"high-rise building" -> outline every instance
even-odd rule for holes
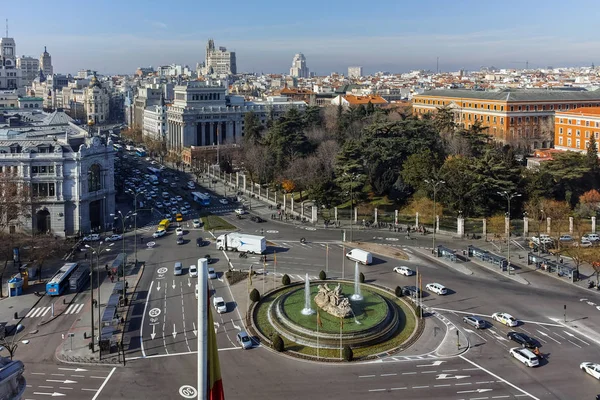
[[[40,69],[41,69],[45,76],[49,76],[53,74],[53,69],[50,55],[47,51],[46,47],[44,47],[44,52],[40,55],[39,62]]]
[[[92,121],[96,124],[103,124],[107,122],[109,115],[109,94],[107,88],[103,87],[95,73],[90,81],[89,86],[86,90],[86,108],[88,121]]]
[[[224,47],[215,48],[213,39],[209,39],[206,49],[205,74],[237,74],[236,57],[235,52],[229,51]]]
[[[17,89],[21,87],[21,71],[17,68],[16,55],[16,45],[13,38],[3,37],[0,40],[0,90],[8,90]]]
[[[363,67],[361,66],[350,66],[352,67],[348,67],[348,77],[351,78],[358,78],[362,76],[363,74]]]
[[[301,53],[297,53],[294,57],[290,71],[290,75],[297,78],[307,78],[310,76],[309,69],[306,64],[306,60],[305,56]]]
[[[39,60],[33,57],[24,56],[17,58],[17,68],[21,70],[22,84],[24,86],[31,86],[32,82],[39,76],[39,72],[40,68]]]

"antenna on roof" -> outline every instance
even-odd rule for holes
[[[8,19],[6,19],[6,38],[8,38]]]

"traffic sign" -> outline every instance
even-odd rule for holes
[[[179,388],[179,394],[184,398],[188,399],[192,399],[197,397],[197,390],[193,387],[189,385],[185,385]]]
[[[149,316],[152,317],[156,317],[160,315],[161,311],[159,308],[154,308],[149,311]]]

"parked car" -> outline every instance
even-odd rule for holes
[[[588,362],[584,362],[580,364],[581,371],[582,370],[595,378],[600,380],[600,364],[596,363]]]
[[[497,312],[493,314],[492,315],[492,319],[510,327],[513,327],[518,325],[518,320],[509,314],[507,313]]]
[[[176,244],[179,245],[183,245],[185,243],[183,238],[182,236],[178,236],[176,240]]]
[[[538,342],[534,339],[523,333],[519,332],[509,332],[506,337],[520,344],[523,347],[529,348],[533,348],[538,347]]]
[[[176,229],[176,235],[179,236],[183,236],[184,233],[183,228],[179,227],[177,228]]]
[[[202,237],[200,237],[196,239],[196,243],[197,247],[201,247],[205,244]]]
[[[252,342],[250,338],[246,332],[245,331],[241,331],[237,334],[236,339],[237,343],[238,342],[242,348],[243,349],[248,349],[252,347]]]
[[[573,241],[573,237],[570,235],[562,235],[559,237],[559,241],[562,242],[569,242]]]
[[[217,277],[217,275],[214,268],[208,268],[208,278],[211,279],[216,279]]]
[[[123,238],[123,236],[119,234],[114,234],[110,236],[105,238],[105,242],[112,242],[120,240],[124,239]]]
[[[178,195],[176,197],[177,202],[179,202],[183,201],[183,200],[182,196]]]
[[[157,230],[159,231],[155,231],[152,236],[154,238],[158,238],[164,236],[166,234],[166,230]]]
[[[412,276],[414,273],[414,271],[409,268],[405,266],[398,266],[393,268],[393,271],[399,274],[406,276]]]
[[[199,228],[201,227],[201,223],[200,220],[196,219],[195,218],[192,222],[194,228]]]
[[[583,235],[581,239],[584,240],[591,241],[589,242],[595,243],[599,241],[600,241],[600,237],[598,234],[594,233],[590,233]]]
[[[177,222],[181,222],[183,221],[183,217],[181,213],[177,213],[176,216],[176,220]]]
[[[529,367],[534,367],[539,366],[539,360],[537,356],[529,349],[516,347],[509,350],[509,354],[510,354],[516,359],[524,364]]]
[[[203,257],[207,259],[207,264],[210,264],[215,262],[215,260],[211,258],[210,254],[208,254]]]
[[[447,289],[442,285],[438,283],[430,283],[426,285],[426,289],[435,293],[439,295],[446,295],[447,293]]]
[[[575,247],[580,247],[585,248],[592,247],[593,245],[593,243],[591,241],[582,239],[580,242],[574,242],[573,245]]]
[[[465,316],[462,321],[476,329],[481,329],[485,328],[486,324],[486,321],[476,316]]]
[[[174,275],[179,276],[177,275],[182,275],[183,271],[182,264],[181,262],[176,262],[174,265]]]
[[[192,277],[198,277],[198,271],[196,265],[190,265],[189,270],[189,276]]]
[[[83,242],[90,242],[97,241],[101,240],[101,236],[98,234],[91,234],[87,236],[86,235],[83,239]]]

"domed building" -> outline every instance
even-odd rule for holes
[[[107,122],[109,115],[109,107],[110,97],[107,88],[103,87],[95,72],[89,84],[89,86],[85,90],[85,105],[88,121],[93,121],[95,125],[104,124]]]

